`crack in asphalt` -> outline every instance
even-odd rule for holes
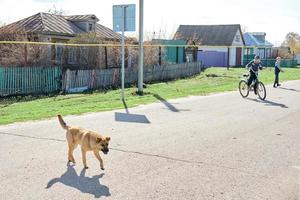
[[[135,154],[148,157],[154,157],[162,159],[169,160],[176,162],[179,162],[191,164],[195,165],[199,167],[199,165],[204,165],[216,167],[225,169],[234,170],[242,172],[246,174],[253,175],[261,177],[268,179],[270,179],[270,177],[261,174],[257,174],[250,171],[238,169],[239,168],[230,167],[222,165],[218,165],[201,161],[195,161],[182,159],[176,158],[171,157],[157,154],[143,153],[144,152],[126,150],[112,147],[110,147],[110,149],[115,151],[124,153]],[[39,140],[43,140],[61,142],[65,142],[66,140],[52,138],[48,138],[32,136],[28,136],[20,134],[8,133],[4,132],[0,132],[0,135],[7,135],[12,136],[25,138]]]
[[[65,142],[65,140],[58,139],[52,138],[46,138],[42,137],[30,136],[20,134],[8,133],[4,132],[0,132],[0,135],[6,135],[20,137],[33,139],[40,140],[56,141],[59,142]]]

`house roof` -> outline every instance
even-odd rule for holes
[[[91,20],[96,21],[98,22],[99,20],[96,16],[92,14],[93,15],[77,15],[65,16],[63,17],[70,21],[75,21],[73,22],[78,21],[87,21]]]
[[[98,23],[96,23],[96,33],[98,37],[110,39],[114,39],[121,40],[122,38],[123,37],[119,34],[104,26]]]
[[[39,13],[29,17],[13,23],[0,28],[0,31],[11,32],[22,31],[27,33],[42,34],[58,35],[65,36],[69,36],[73,37],[79,34],[86,33],[86,31],[77,26],[72,22],[79,21],[83,21],[91,19],[98,21],[98,18],[94,15],[81,15],[67,16],[57,15],[45,13]],[[106,39],[120,39],[121,35],[117,33],[106,27],[96,23],[96,34]]]
[[[263,41],[261,38],[255,36],[260,35],[264,35],[265,37],[265,33],[258,32],[254,33],[253,33],[248,32],[243,34],[246,45],[246,46],[250,46],[267,47],[272,47],[273,45],[273,44],[264,39]]]
[[[235,24],[231,25],[180,25],[176,33],[175,34],[174,39],[183,39],[187,41],[190,40],[198,42],[202,45],[213,46],[231,46],[233,42],[236,35],[237,31],[241,32],[241,28],[239,24]]]

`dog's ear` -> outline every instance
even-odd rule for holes
[[[102,138],[98,137],[97,136],[96,142],[99,143],[102,141]]]
[[[110,141],[111,138],[110,137],[106,137],[106,141]]]

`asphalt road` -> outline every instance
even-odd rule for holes
[[[162,97],[157,96],[162,102],[126,110],[90,114],[79,116],[68,116],[64,118],[69,124],[79,126],[98,131],[112,137],[111,149],[108,155],[103,156],[105,171],[101,171],[100,167],[92,153],[88,154],[87,159],[90,170],[83,170],[80,149],[75,151],[76,166],[66,166],[67,145],[65,141],[65,134],[59,125],[56,119],[36,122],[19,123],[0,127],[0,199],[92,199],[96,198],[105,199],[171,199],[227,199],[250,199],[291,200],[300,199],[300,81],[291,81],[283,84],[282,88],[274,89],[267,86],[267,101],[259,101],[252,93],[248,99],[242,99],[238,92],[232,92],[202,97],[192,97],[164,102]]]

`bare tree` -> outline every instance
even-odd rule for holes
[[[31,34],[26,33],[23,27],[17,26],[8,27],[10,26],[6,27],[0,28],[0,40],[5,41],[12,41],[12,43],[0,44],[0,66],[26,66],[49,65],[50,63],[49,47],[44,45],[30,45],[25,43],[29,41],[34,41],[34,38],[38,38]],[[13,44],[14,41],[24,42],[24,44]]]
[[[47,10],[46,9],[46,13],[57,15],[65,15],[66,13],[66,11],[65,10],[56,8],[56,7],[54,4],[53,7]]]
[[[6,23],[5,22],[1,22],[0,20],[0,27],[2,27],[6,25]]]
[[[26,62],[25,56],[27,51],[25,45],[19,44],[0,44],[0,65],[3,66],[24,66]],[[0,28],[0,40],[5,41],[27,41],[27,36],[25,32],[22,28],[16,27],[9,29]]]
[[[246,33],[248,30],[248,29],[247,25],[243,25],[245,24],[241,25],[241,29],[242,33]]]

